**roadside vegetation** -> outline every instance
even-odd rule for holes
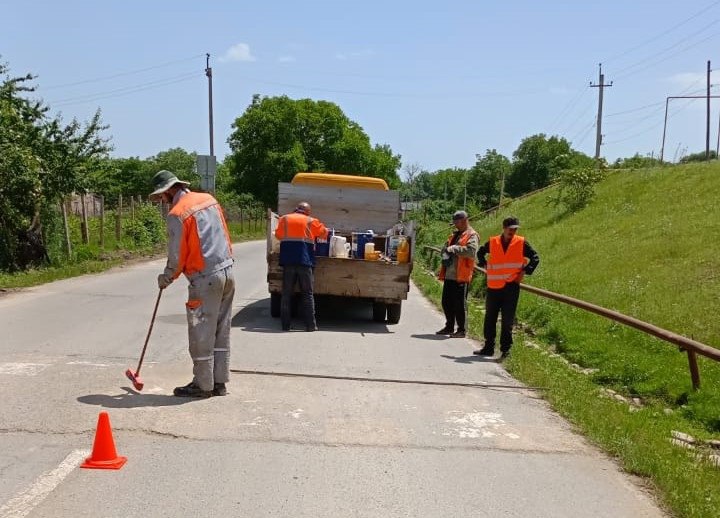
[[[716,316],[720,311],[720,243],[712,237],[720,234],[720,219],[715,194],[720,188],[720,164],[716,162],[665,167],[609,170],[585,203],[573,208],[556,202],[562,195],[559,186],[507,205],[500,212],[471,221],[483,240],[500,231],[502,218],[511,214],[521,218],[521,232],[541,254],[540,268],[525,283],[607,307],[716,347],[720,346],[720,330]],[[527,385],[544,387],[543,396],[593,441],[615,457],[628,472],[644,477],[676,516],[716,517],[720,508],[720,465],[714,466],[709,455],[720,454],[720,450],[702,446],[689,450],[672,443],[672,431],[685,433],[703,441],[720,440],[720,364],[698,356],[702,387],[693,392],[686,355],[673,345],[579,309],[523,292],[517,316],[523,331],[517,330],[517,343],[507,369]],[[432,274],[438,266],[436,257],[420,253],[422,263],[413,271],[414,280],[431,299],[438,304],[442,286]],[[474,280],[469,315],[470,334],[482,340],[483,275]],[[422,226],[418,245],[440,246],[450,232],[449,216]]]

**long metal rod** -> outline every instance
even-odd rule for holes
[[[230,369],[230,373],[239,374],[284,377],[296,377],[320,379],[327,379],[347,381],[373,382],[380,383],[407,384],[412,384],[442,386],[454,386],[476,388],[497,388],[523,390],[545,390],[541,387],[533,387],[510,384],[470,383],[413,380],[344,376],[283,372],[235,369]]]
[[[591,312],[634,328],[661,339],[679,346],[686,350],[694,351],[696,353],[720,362],[720,350],[694,340],[618,312],[577,299],[535,287],[520,283],[520,288],[543,297],[559,301]],[[425,248],[439,253],[441,249],[426,245]],[[475,266],[476,270],[485,273],[485,269]]]

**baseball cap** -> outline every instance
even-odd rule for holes
[[[508,217],[503,220],[503,228],[514,228],[516,229],[520,227],[520,223],[518,218],[514,217],[510,216],[512,217]]]
[[[468,215],[466,211],[461,210],[459,210],[453,213],[452,220],[455,221],[462,219],[467,219]]]

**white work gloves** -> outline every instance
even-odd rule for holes
[[[170,285],[173,281],[174,280],[171,276],[164,273],[162,273],[158,276],[157,280],[159,289],[164,289]]]
[[[451,254],[456,254],[460,252],[461,251],[461,247],[458,245],[451,245],[446,248],[446,251]]]

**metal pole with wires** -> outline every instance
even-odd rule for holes
[[[206,55],[206,66],[205,73],[208,79],[208,89],[209,111],[209,135],[210,155],[214,157],[214,142],[213,119],[212,85],[212,69],[209,63],[210,55],[208,52]]]
[[[706,106],[706,160],[710,160],[710,113],[711,109],[710,102],[711,96],[710,92],[711,86],[711,62],[709,59],[707,62],[707,92],[706,99],[707,97]]]

